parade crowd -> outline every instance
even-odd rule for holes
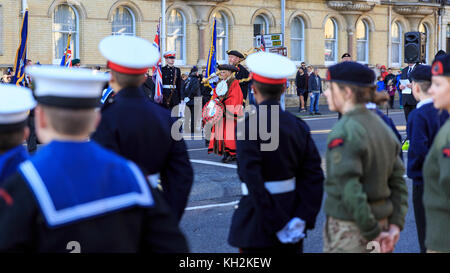
[[[174,65],[177,52],[171,51],[163,53],[166,64],[162,69],[162,95],[149,70],[160,61],[160,52],[149,41],[133,36],[109,36],[100,41],[99,50],[107,62],[108,73],[81,67],[81,60],[72,60],[72,68],[26,63],[26,74],[21,87],[10,83],[6,74],[0,87],[0,252],[67,252],[68,242],[78,242],[82,252],[143,252],[176,253],[189,252],[189,246],[179,227],[195,179],[184,139],[175,137],[183,124],[185,132],[195,133],[203,130],[207,138],[208,153],[220,155],[224,163],[237,162],[237,172],[241,182],[242,196],[231,220],[228,243],[243,253],[302,253],[308,230],[313,230],[325,195],[324,209],[327,219],[323,231],[324,252],[333,253],[344,252],[359,253],[372,252],[375,242],[380,252],[393,252],[405,223],[409,195],[404,172],[413,180],[413,204],[421,252],[450,252],[450,136],[450,55],[440,52],[431,66],[411,62],[398,76],[381,65],[379,75],[366,66],[352,61],[350,54],[344,54],[341,62],[328,68],[324,80],[319,76],[318,69],[303,63],[298,69],[292,61],[281,55],[265,52],[244,54],[237,50],[228,50],[229,63],[217,66],[218,74],[208,76],[193,67],[187,75]],[[310,100],[310,114],[320,115],[318,104],[321,94],[325,95],[329,109],[341,115],[328,136],[325,176],[321,158],[306,122],[283,109],[280,104],[288,79],[296,74],[296,81],[301,111],[305,112],[308,96]],[[392,108],[395,91],[401,90],[403,108],[407,122],[408,160],[405,166],[402,150],[402,139],[391,119],[379,110],[379,106],[389,102]],[[266,148],[269,141],[261,127],[277,134],[279,140],[275,148]],[[31,156],[23,145],[25,140]]]

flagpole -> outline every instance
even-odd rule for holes
[[[161,42],[160,47],[160,53],[161,55],[164,54],[166,46],[166,0],[161,0],[161,18],[160,33],[161,37],[160,38]],[[165,64],[165,59],[163,58],[161,58],[162,66],[166,65]]]
[[[23,15],[28,7],[27,2],[27,1],[28,0],[22,0],[22,13]]]

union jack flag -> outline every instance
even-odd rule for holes
[[[155,84],[155,90],[154,101],[157,103],[161,104],[163,100],[162,90],[163,88],[162,78],[161,65],[161,56],[158,62],[152,69],[153,74],[152,79]],[[158,50],[160,53],[160,24],[158,24],[157,29],[157,31],[153,44]]]
[[[260,47],[261,51],[266,51],[266,46],[264,38],[264,31],[261,35],[261,45]]]
[[[68,38],[67,47],[65,48],[63,57],[62,58],[60,66],[71,67],[72,67],[72,52],[70,48],[71,33],[70,35],[69,33]]]

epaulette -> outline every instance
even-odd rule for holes
[[[249,78],[241,79],[240,78],[239,83],[245,82],[249,82],[251,79],[251,77],[247,77]]]

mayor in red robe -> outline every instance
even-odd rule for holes
[[[223,155],[222,162],[227,163],[236,160],[236,129],[237,119],[243,115],[243,97],[239,82],[234,76],[232,72],[237,72],[237,67],[230,65],[221,65],[219,66],[221,82],[219,82],[215,89],[211,100],[219,101],[223,106],[223,113],[222,118],[213,125],[208,149],[208,153],[214,153],[219,155]]]

